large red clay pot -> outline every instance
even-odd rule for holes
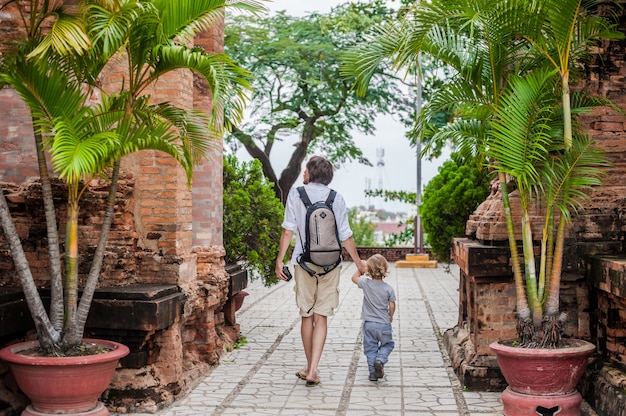
[[[585,370],[589,356],[595,351],[595,345],[582,340],[568,339],[566,347],[554,349],[532,348],[520,348],[504,342],[494,342],[489,346],[496,354],[499,367],[509,386],[503,394],[504,415],[509,416],[525,416],[538,414],[566,416],[580,416],[581,395],[576,391],[576,387]]]
[[[116,369],[118,361],[129,353],[128,347],[118,343],[104,340],[84,339],[84,343],[94,343],[112,350],[106,353],[73,357],[40,357],[21,355],[20,352],[37,345],[38,341],[31,341],[11,345],[0,350],[0,358],[8,363],[19,387],[26,396],[31,400],[31,404],[22,412],[22,416],[34,416],[54,414],[63,414],[93,416],[106,416],[110,413],[98,399],[109,385]]]

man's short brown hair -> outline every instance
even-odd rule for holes
[[[309,178],[309,182],[314,183],[319,183],[324,185],[328,185],[332,181],[334,173],[332,164],[326,159],[320,156],[312,156],[306,164],[306,169],[308,170]]]

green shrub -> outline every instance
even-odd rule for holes
[[[275,196],[272,183],[267,180],[262,171],[261,163],[255,159],[249,162],[241,162],[233,155],[225,155],[223,176],[224,190],[223,240],[226,251],[226,263],[233,263],[244,262],[252,278],[261,277],[267,287],[279,281],[274,274],[275,263],[281,232],[281,225],[285,209],[279,199]]]
[[[453,238],[465,236],[466,222],[470,215],[489,194],[489,180],[486,170],[460,163],[458,156],[453,155],[453,160],[445,162],[439,169],[438,174],[425,187],[420,208],[422,226],[428,237],[429,244],[433,253],[440,261],[445,262],[449,261]]]

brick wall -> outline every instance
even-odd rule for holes
[[[184,170],[170,157],[160,152],[146,151],[126,157],[122,162],[122,169],[134,178],[132,197],[136,202],[131,208],[137,231],[136,240],[136,250],[150,253],[144,257],[145,269],[139,268],[135,270],[138,279],[175,284],[180,279],[188,280],[195,278],[187,272],[194,268],[184,264],[179,268],[172,267],[178,260],[167,263],[168,256],[179,256],[193,262],[192,247],[222,246],[222,180],[221,138],[214,138],[214,144],[207,160],[197,166],[195,182],[197,186],[195,191],[188,187]],[[0,123],[0,165],[4,168],[0,173],[0,182],[20,184],[29,179],[37,178],[38,172],[29,111],[14,92],[4,88],[0,93],[0,114],[8,114],[7,123]],[[165,75],[151,90],[155,101],[168,101],[185,108],[189,108],[196,104],[208,112],[211,104],[206,87],[194,91],[194,77],[190,71],[179,71]],[[103,89],[108,92],[115,91],[127,78],[123,57],[111,62],[105,70],[101,81]],[[203,44],[206,50],[223,50],[219,35],[223,30],[222,26],[205,37]],[[153,253],[168,264],[167,270],[156,270],[161,262],[150,262]],[[10,20],[14,15],[10,7],[0,18],[0,25]],[[194,216],[204,220],[192,222]]]
[[[589,286],[591,330],[591,338],[595,340],[601,357],[587,372],[582,389],[584,397],[603,415],[621,414],[626,407],[626,395],[624,391],[626,384],[626,307],[626,274],[623,267],[626,253],[626,185],[624,178],[626,171],[626,118],[611,109],[603,108],[581,118],[589,133],[605,150],[612,164],[606,171],[607,175],[603,186],[592,195],[591,203],[586,206],[574,225],[572,234],[576,242],[569,263],[578,265],[577,272],[586,276]],[[626,51],[626,41],[605,42],[597,48],[598,54],[587,67],[587,75],[580,87],[593,94],[611,99],[622,109],[626,109],[626,63],[623,58]],[[617,6],[608,1],[604,1],[598,6],[601,14],[618,17],[618,30],[626,34],[626,1],[620,0]]]
[[[14,46],[17,41],[25,37],[26,33],[18,20],[19,14],[16,3],[12,3],[2,9],[0,16],[0,39],[3,39],[0,43],[0,53],[7,51],[10,47]]]
[[[23,245],[37,286],[46,287],[49,281],[48,269],[49,265],[46,228],[43,205],[40,199],[41,187],[38,180],[30,179],[18,186],[3,187],[19,235]],[[131,176],[121,175],[118,188],[118,200],[112,223],[108,248],[113,255],[105,256],[100,283],[101,286],[113,286],[134,284],[139,282],[136,274],[138,263],[136,255],[138,234],[135,229],[132,211],[135,201],[133,194],[134,181]],[[85,281],[95,249],[105,209],[108,184],[105,180],[96,180],[91,183],[82,200],[78,231],[80,240],[80,249],[81,261],[79,271],[79,278],[81,282]],[[0,230],[0,279],[4,285],[19,286],[19,280],[14,271],[14,265],[3,234]],[[66,207],[63,203],[66,194],[63,182],[55,180],[52,188],[55,201],[61,202],[57,205],[57,216],[61,239],[63,241]],[[149,279],[142,283],[157,283]]]
[[[407,254],[411,254],[415,252],[414,247],[358,247],[358,252],[360,257],[364,260],[375,254],[382,254],[386,258],[388,262],[395,262],[399,260],[405,260]],[[347,252],[344,247],[342,255],[344,260],[348,261],[352,261],[352,260]]]
[[[38,175],[36,155],[34,141],[27,142],[23,138],[32,136],[32,125],[30,119],[30,113],[26,107],[17,97],[15,91],[4,88],[0,92],[0,119],[12,120],[12,123],[4,122],[0,122],[0,166],[2,166],[2,180],[10,182],[21,182],[24,178],[33,177]]]
[[[592,300],[595,304],[597,323],[595,330],[599,343],[600,350],[608,358],[617,364],[622,370],[626,371],[626,257],[593,257],[590,262],[588,277],[593,288],[597,289]]]
[[[626,329],[626,258],[622,256],[594,257],[590,259],[587,276],[592,288],[590,307],[593,312],[595,324],[592,328],[592,337],[597,340],[597,344],[600,357],[591,363],[581,385],[581,390],[586,400],[592,404],[598,410],[601,415],[622,415],[626,406]]]

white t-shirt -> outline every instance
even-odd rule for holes
[[[291,259],[291,264],[297,264],[297,258],[303,251],[303,243],[305,236],[306,208],[300,197],[295,187],[290,190],[288,195],[282,227],[287,230],[295,232],[296,236],[296,244]],[[337,192],[333,204],[333,210],[336,220],[340,240],[344,241],[352,236],[352,231],[349,226],[348,219],[348,212],[344,198]],[[330,192],[330,188],[325,185],[317,183],[310,183],[303,186],[311,202],[325,201]]]

